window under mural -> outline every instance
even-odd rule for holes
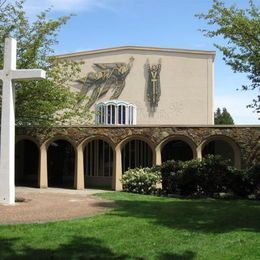
[[[117,100],[108,100],[110,101],[102,102],[96,105],[96,124],[101,125],[135,125],[136,123],[136,106],[128,102]]]

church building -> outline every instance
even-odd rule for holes
[[[71,91],[80,91],[85,97],[85,105],[94,112],[93,125],[86,126],[56,127],[48,128],[40,127],[18,128],[16,142],[16,178],[17,184],[37,186],[41,188],[52,187],[67,187],[81,189],[88,187],[107,187],[118,191],[122,188],[120,180],[125,171],[130,168],[141,167],[149,167],[160,164],[167,160],[185,160],[199,159],[209,154],[219,154],[230,160],[230,164],[239,168],[244,167],[260,159],[259,139],[260,131],[259,126],[214,126],[214,51],[192,50],[146,47],[127,46],[121,47],[72,53],[56,56],[56,59],[83,62],[80,76],[71,83]]]

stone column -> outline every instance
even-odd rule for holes
[[[159,144],[155,149],[155,153],[154,164],[157,165],[161,165],[162,161],[161,154],[161,147]]]
[[[120,180],[122,177],[122,161],[120,145],[118,145],[115,149],[114,155],[113,166],[113,176],[112,189],[118,191],[122,190],[122,184]]]
[[[79,145],[76,150],[75,161],[76,159],[75,166],[74,185],[75,189],[76,189],[80,190],[85,189],[84,172],[84,153],[82,145]]]
[[[199,145],[196,149],[196,154],[195,159],[202,160],[202,145]]]
[[[40,150],[40,160],[39,175],[38,179],[39,187],[42,188],[47,188],[48,186],[48,178],[47,155],[46,143],[45,143],[41,145]]]
[[[241,169],[241,161],[239,157],[235,156],[234,163],[234,164],[237,169]]]

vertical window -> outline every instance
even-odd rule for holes
[[[152,151],[149,145],[145,142],[141,140],[132,140],[125,144],[125,145],[122,150],[122,167],[123,173],[129,169],[132,169],[138,167],[151,167],[152,165],[153,158],[152,157]]]
[[[127,102],[123,101],[113,100],[114,101],[110,101],[99,103],[101,104],[96,105],[96,124],[115,125],[125,125],[129,124],[131,125],[135,124],[136,120],[135,118],[136,114],[136,107],[133,105]]]
[[[106,142],[102,140],[94,140],[86,145],[84,152],[85,170],[85,175],[95,177],[95,176],[100,177],[111,177],[113,172],[113,151],[110,145]]]

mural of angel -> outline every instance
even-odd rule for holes
[[[93,65],[95,72],[89,72],[85,78],[76,81],[83,85],[81,91],[82,94],[87,95],[92,89],[92,93],[88,102],[86,105],[89,108],[100,98],[106,94],[111,89],[114,91],[110,99],[117,99],[122,92],[125,86],[125,80],[131,69],[133,64],[134,59],[135,58],[131,57],[128,63],[97,63]]]

